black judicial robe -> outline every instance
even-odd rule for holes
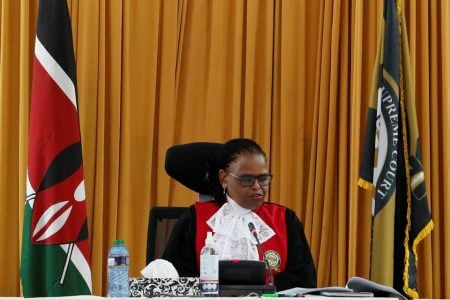
[[[303,225],[292,210],[280,205],[265,202],[262,206],[254,211],[263,221],[275,231],[276,235],[262,244],[262,247],[266,253],[273,272],[276,287],[278,291],[294,287],[316,287],[316,273],[314,264],[304,232]],[[204,243],[206,232],[211,230],[205,222],[220,208],[220,203],[213,201],[199,202],[189,207],[185,214],[179,218],[172,232],[162,257],[172,263],[181,277],[199,277],[199,252]]]

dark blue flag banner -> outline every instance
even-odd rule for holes
[[[383,17],[370,99],[360,173],[359,185],[364,188],[373,188],[371,260],[370,276],[373,281],[390,286],[412,298],[418,298],[417,281],[417,245],[434,229],[428,204],[425,183],[425,176],[422,164],[414,94],[405,21],[401,3],[394,0],[385,0]]]

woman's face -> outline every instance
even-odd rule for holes
[[[251,186],[243,186],[235,176],[240,177],[249,175],[255,177],[263,175],[268,175],[269,173],[266,163],[266,159],[262,154],[246,153],[238,156],[234,161],[230,163],[227,170],[219,170],[219,177],[223,187],[225,185],[229,196],[238,203],[241,207],[253,210],[259,207],[263,204],[268,189],[268,185],[262,186],[259,183],[256,179]]]

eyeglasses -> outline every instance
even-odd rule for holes
[[[238,176],[230,172],[226,172],[230,175],[238,180],[241,186],[246,187],[250,187],[254,185],[255,181],[256,180],[257,180],[259,185],[262,186],[266,186],[270,184],[272,177],[272,175],[268,174],[259,175],[259,176],[248,175]]]

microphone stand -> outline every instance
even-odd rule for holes
[[[249,222],[248,225],[249,229],[251,233],[255,239],[257,243],[257,246],[259,250],[262,254],[263,259],[269,274],[269,281],[268,285],[270,286],[274,286],[274,280],[270,265],[269,264],[266,255],[258,238],[254,224],[251,222]]]

